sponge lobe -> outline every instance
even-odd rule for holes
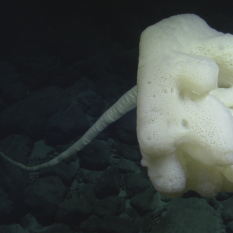
[[[232,87],[233,79],[230,75],[233,66],[233,56],[225,56],[224,46],[233,51],[233,35],[229,36],[210,28],[202,19],[195,15],[186,14],[171,17],[147,28],[142,34],[140,44],[140,51],[138,71],[137,128],[138,140],[143,157],[142,165],[147,166],[150,179],[157,190],[170,197],[176,197],[189,190],[194,190],[203,196],[208,197],[214,196],[220,191],[226,190],[226,182],[229,190],[229,177],[233,174],[232,169],[226,169],[233,164],[233,119],[232,115],[233,97]],[[219,84],[226,86],[220,88]]]

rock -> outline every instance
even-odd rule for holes
[[[97,232],[99,229],[99,227],[98,227],[100,219],[94,215],[91,216],[86,220],[80,224],[80,227],[82,231],[87,232]]]
[[[100,229],[102,233],[110,233],[108,232],[115,233],[137,233],[138,231],[138,229],[132,220],[126,220],[122,218],[114,216],[109,216],[100,221],[99,228]]]
[[[55,213],[59,206],[64,200],[67,190],[65,186],[63,184],[60,178],[55,176],[49,176],[51,177],[41,178],[37,180],[30,186],[29,187],[25,195],[25,202],[27,206],[30,211],[37,219],[40,223],[47,224],[45,225],[50,224],[54,222],[54,219]]]
[[[95,186],[95,190],[97,197],[101,199],[106,197],[114,195],[118,195],[118,194],[120,190],[121,175],[116,167],[113,166],[105,170],[99,180],[97,182]]]
[[[102,218],[102,217],[107,216],[113,215],[117,216],[121,214],[124,210],[125,206],[125,200],[123,197],[115,196],[111,196],[106,198],[105,198],[97,202],[95,206],[95,212],[98,216]]]
[[[70,140],[79,136],[81,137],[89,128],[89,124],[83,111],[77,104],[72,104],[66,110],[62,110],[58,112],[57,112],[48,119],[46,124],[45,139],[47,143],[52,145],[68,143]]]
[[[154,188],[152,187],[140,194],[135,195],[130,201],[131,206],[138,211],[139,214],[143,215],[147,213],[151,212],[159,208],[160,202],[160,200],[158,194]]]
[[[133,162],[138,162],[142,159],[142,155],[141,154],[138,146],[136,147],[130,146],[126,144],[122,143],[117,143],[116,149],[118,154],[122,157]]]
[[[89,145],[79,152],[80,162],[80,167],[85,169],[101,171],[108,167],[110,164],[110,157],[111,149],[109,145],[106,142],[99,140],[94,139]]]
[[[222,231],[222,227],[221,218],[219,218],[217,212],[210,206],[208,204],[205,199],[201,198],[190,198],[186,199],[182,198],[178,198],[173,200],[169,203],[167,212],[160,220],[153,230],[157,233],[172,233],[176,232],[183,233],[190,233],[203,232],[218,233]]]
[[[125,188],[126,193],[128,198],[131,198],[137,194],[141,193],[145,191],[151,187],[151,184],[149,180],[144,178],[139,174],[138,174],[129,173],[124,176]]]
[[[59,223],[60,222],[72,225],[78,225],[92,215],[94,210],[93,211],[93,207],[90,204],[86,202],[82,199],[78,197],[74,197],[62,203],[59,207],[56,213],[56,219]]]

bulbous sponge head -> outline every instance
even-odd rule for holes
[[[189,190],[194,190],[204,197],[212,197],[221,191],[233,192],[233,35],[221,33],[209,27],[204,20],[193,14],[182,14],[165,19],[147,28],[141,35],[138,74],[137,81],[138,85],[137,108],[137,134],[142,156],[142,165],[147,166],[149,176],[155,188],[164,195],[172,198],[180,196]]]

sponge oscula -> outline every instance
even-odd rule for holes
[[[155,188],[160,192],[169,197],[177,197],[189,190],[193,190],[205,197],[212,197],[221,191],[233,192],[233,80],[233,35],[221,33],[209,27],[204,20],[194,14],[185,14],[171,17],[163,20],[158,23],[147,28],[141,35],[138,74],[137,80],[138,84],[137,107],[137,134],[141,152],[143,156],[142,165],[148,166],[148,174]]]

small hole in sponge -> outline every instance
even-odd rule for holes
[[[182,120],[182,126],[185,128],[189,128],[189,124],[188,124],[187,120],[183,119]]]

